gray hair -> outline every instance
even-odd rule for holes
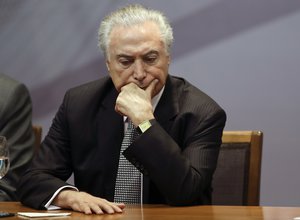
[[[110,34],[113,28],[120,25],[122,26],[129,27],[134,25],[143,23],[147,21],[151,21],[155,22],[158,26],[160,30],[162,38],[166,47],[167,52],[170,53],[170,48],[173,42],[173,32],[169,22],[162,12],[146,8],[144,6],[137,4],[133,4],[135,5],[130,5],[122,8],[116,11],[105,17],[103,21],[101,22],[100,27],[98,33],[98,44],[99,48],[103,51],[105,56],[107,57],[108,48],[110,41]]]

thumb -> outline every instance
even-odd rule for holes
[[[154,92],[155,88],[159,81],[158,79],[154,79],[145,90],[146,92],[146,94],[147,92],[152,99],[152,96]]]

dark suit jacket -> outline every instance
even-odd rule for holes
[[[138,137],[135,141],[124,153],[127,159],[131,161],[144,175],[144,203],[164,203],[175,205],[209,204],[211,199],[211,183],[212,175],[215,169],[221,140],[222,133],[226,118],[225,113],[212,99],[183,79],[168,76],[165,89],[155,111],[156,123],[144,133]],[[81,190],[112,201],[114,196],[114,190],[121,144],[124,130],[123,117],[114,111],[115,102],[118,95],[110,78],[106,77],[100,80],[92,82],[68,91],[38,154],[34,159],[31,168],[23,178],[18,189],[21,200],[24,204],[37,208],[42,208],[56,190],[60,187],[66,185],[66,181],[74,171],[74,184]]]
[[[10,167],[8,173],[0,181],[0,201],[16,201],[17,199],[15,192],[20,177],[27,168],[31,160],[34,150],[34,137],[31,120],[32,108],[30,96],[28,91],[25,85],[5,75],[0,73],[0,135],[6,137],[10,155]]]

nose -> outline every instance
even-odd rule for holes
[[[146,76],[146,72],[144,68],[143,62],[140,60],[136,60],[134,64],[134,71],[133,69],[134,73],[133,71],[134,80],[135,79],[139,81],[142,81]]]

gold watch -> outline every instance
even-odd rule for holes
[[[151,127],[154,123],[155,119],[150,119],[152,120],[148,120],[144,121],[138,125],[137,130],[141,133],[143,133]]]

